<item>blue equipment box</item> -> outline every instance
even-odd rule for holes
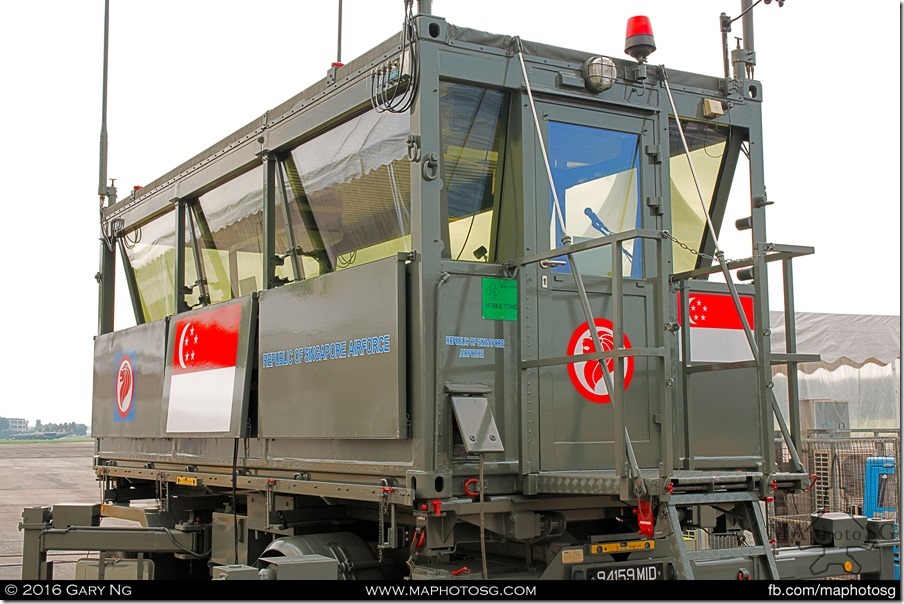
[[[866,459],[863,510],[864,515],[868,518],[893,518],[897,520],[897,484],[895,470],[895,459],[891,457],[871,457]],[[899,546],[895,546],[895,579],[900,580],[900,553]],[[897,534],[898,526],[896,521],[895,527]]]

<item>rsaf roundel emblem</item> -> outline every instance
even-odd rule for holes
[[[574,362],[567,365],[568,373],[574,387],[583,397],[595,403],[609,403],[611,400],[602,371],[604,365],[609,375],[613,376],[615,363],[614,359],[606,359],[602,364],[596,360]],[[588,354],[595,351],[594,342],[587,322],[583,322],[574,332],[569,342],[567,354],[572,355]],[[613,324],[608,320],[603,318],[595,318],[594,322],[604,351],[614,350]],[[633,374],[634,362],[633,357],[627,357],[624,361],[623,385],[625,390],[629,387]],[[623,348],[631,348],[630,340],[625,333],[623,337]]]
[[[120,361],[116,372],[115,385],[115,397],[116,411],[121,418],[125,418],[129,417],[135,396],[135,379],[132,361],[130,355],[123,355]]]

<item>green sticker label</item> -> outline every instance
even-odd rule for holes
[[[482,281],[482,318],[492,320],[505,320],[514,321],[518,320],[518,297],[517,280],[511,279],[484,277]]]

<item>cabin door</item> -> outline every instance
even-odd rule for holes
[[[556,194],[552,195],[541,151],[536,154],[537,239],[540,250],[560,247],[564,231],[577,243],[637,228],[660,228],[658,214],[651,211],[645,199],[653,194],[653,163],[654,119],[540,102],[537,106]],[[613,405],[598,361],[589,361],[538,367],[534,375],[539,418],[540,471],[587,470],[615,470],[615,424]],[[538,268],[536,288],[536,354],[541,360],[594,351],[593,344],[572,271],[580,271],[604,349],[612,347],[612,252],[610,246],[575,253],[576,268],[563,256],[550,266]],[[656,386],[657,359],[634,357],[623,361],[623,415],[640,466],[658,468],[660,456],[660,391]],[[644,280],[651,248],[636,239],[625,243],[620,260],[623,277],[625,347],[644,348],[652,342],[653,285]],[[610,360],[605,363],[606,371],[614,378],[615,364]]]

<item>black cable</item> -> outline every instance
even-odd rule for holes
[[[336,259],[336,264],[337,268],[342,269],[347,268],[355,263],[356,259],[357,251],[356,250],[344,254],[338,255]]]
[[[758,0],[752,5],[746,9],[739,15],[730,21],[730,23],[732,23],[743,17],[746,13],[750,11],[761,2],[762,2],[762,0]]]
[[[392,113],[400,113],[407,112],[412,104],[414,91],[417,85],[417,30],[414,22],[413,5],[413,0],[405,0],[405,16],[403,25],[400,56],[398,68],[398,78],[399,84],[405,71],[406,57],[408,56],[409,70],[412,76],[407,89],[400,97],[393,94],[386,106],[386,110]],[[406,46],[410,46],[410,51],[406,54]]]
[[[181,545],[175,537],[171,529],[167,527],[158,527],[166,533],[179,550],[191,555],[194,558],[200,559],[208,557],[212,553],[212,548],[202,553],[198,553]]]
[[[374,110],[378,112],[403,113],[408,112],[413,104],[419,82],[418,44],[417,46],[418,33],[414,18],[413,5],[413,0],[405,0],[404,17],[400,40],[401,51],[397,65],[396,89],[391,92],[389,90],[392,81],[393,65],[392,61],[380,65],[373,70],[371,78],[371,103]],[[409,83],[404,92],[398,94],[406,68],[410,73]]]

